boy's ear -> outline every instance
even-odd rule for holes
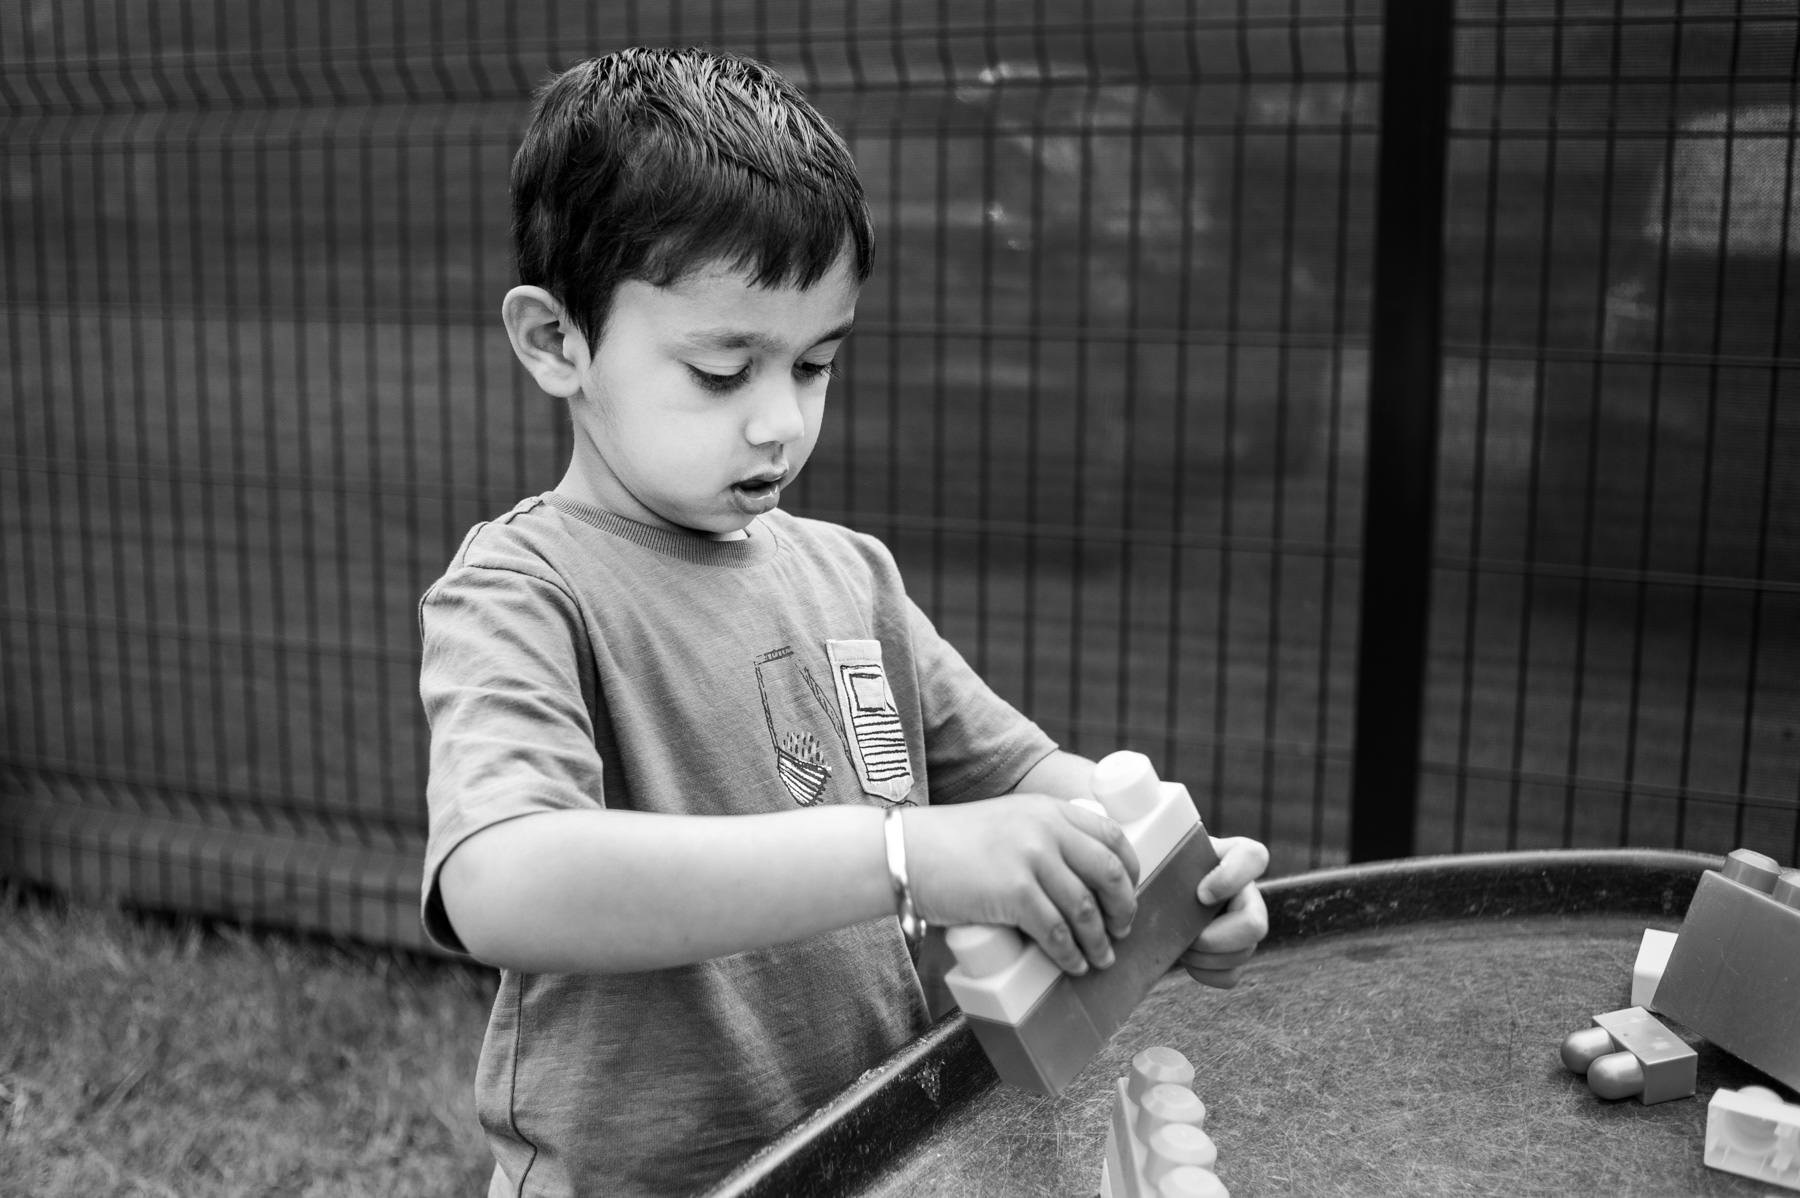
[[[561,398],[572,398],[580,392],[589,352],[584,336],[565,318],[563,308],[549,292],[538,286],[518,286],[509,291],[502,302],[502,318],[515,353],[540,387],[549,394]]]

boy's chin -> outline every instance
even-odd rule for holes
[[[702,535],[712,540],[719,541],[730,541],[742,539],[748,536],[748,526],[750,522],[746,521],[743,525],[734,528],[716,531],[702,531]]]
[[[715,540],[734,540],[746,537],[748,528],[755,522],[756,514],[731,514],[707,519],[702,523],[686,526],[690,532],[705,538]]]

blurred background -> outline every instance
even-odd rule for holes
[[[1786,0],[1458,0],[1449,73],[1437,448],[1409,468],[1432,480],[1424,669],[1359,650],[1359,631],[1385,580],[1364,577],[1369,411],[1370,346],[1384,85],[1382,8],[1364,0],[612,3],[321,0],[315,4],[26,0],[0,10],[0,877],[192,912],[413,946],[425,812],[415,604],[472,524],[556,483],[568,450],[567,422],[517,367],[495,315],[509,283],[506,174],[534,86],[574,59],[636,42],[709,44],[767,59],[800,85],[847,137],[868,184],[881,245],[817,454],[789,506],[887,539],[923,606],[998,688],[1076,752],[1139,748],[1191,788],[1212,831],[1266,839],[1277,875],[1345,861],[1356,807],[1398,802],[1414,852],[1633,845],[1800,856],[1800,304],[1788,304],[1800,239],[1795,154],[1800,17]],[[1422,706],[1415,798],[1355,792],[1359,680],[1375,671]]]

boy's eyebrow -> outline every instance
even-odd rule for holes
[[[775,354],[783,352],[786,347],[775,338],[762,333],[728,328],[697,331],[687,339],[694,344],[703,344],[710,348],[731,349],[754,348],[766,353]],[[855,321],[848,321],[828,331],[811,343],[815,345],[841,340],[849,335],[853,328]]]

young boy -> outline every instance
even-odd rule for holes
[[[1091,763],[1068,754],[987,688],[907,597],[891,556],[875,539],[777,509],[818,437],[828,379],[872,263],[873,235],[863,194],[845,145],[795,90],[761,64],[719,53],[634,49],[573,67],[542,90],[513,168],[514,232],[522,282],[504,298],[503,321],[519,358],[541,388],[569,404],[574,454],[558,487],[473,530],[421,603],[422,696],[432,730],[424,920],[434,939],[503,971],[476,1079],[479,1115],[497,1160],[491,1195],[689,1193],[711,1181],[927,1027],[927,1007],[896,911],[939,924],[1017,925],[1071,972],[1107,967],[1133,916],[1136,861],[1117,824],[1065,800],[1086,794]],[[1200,897],[1228,904],[1184,960],[1199,979],[1227,985],[1267,929],[1256,886],[1268,854],[1256,841],[1225,840]]]

